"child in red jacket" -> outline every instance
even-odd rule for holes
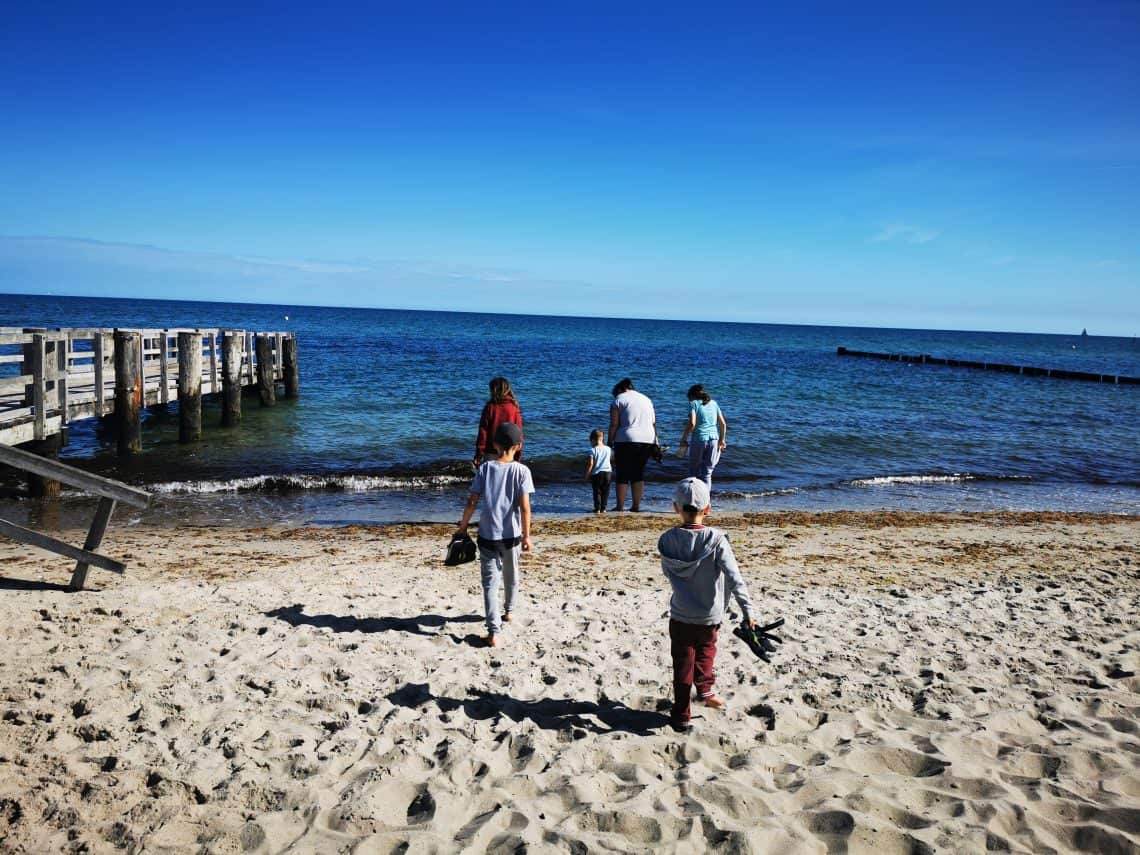
[[[482,410],[472,465],[477,468],[483,460],[495,459],[500,455],[494,444],[495,431],[500,423],[510,423],[519,427],[521,432],[523,423],[520,409],[510,384],[506,378],[500,376],[492,379],[489,383],[490,397]],[[521,449],[514,459],[521,460]]]

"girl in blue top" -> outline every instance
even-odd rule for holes
[[[681,438],[679,451],[683,454],[687,447],[689,460],[689,475],[703,479],[711,490],[711,478],[720,456],[726,447],[727,424],[719,407],[707,392],[702,384],[695,384],[688,391],[690,406],[689,417]],[[693,438],[690,446],[689,439],[690,433]]]

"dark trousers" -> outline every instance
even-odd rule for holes
[[[691,719],[691,696],[693,684],[697,687],[698,697],[703,698],[713,695],[714,675],[714,663],[719,625],[698,625],[684,623],[670,619],[669,626],[674,675],[674,701],[670,720],[676,724],[687,722]]]
[[[592,475],[590,479],[593,495],[593,501],[594,511],[605,511],[607,506],[611,480],[611,472],[607,471],[598,473]]]

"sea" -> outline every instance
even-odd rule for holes
[[[205,402],[203,440],[180,445],[176,404],[145,411],[142,454],[117,457],[112,427],[95,418],[74,422],[61,457],[71,464],[149,489],[156,498],[151,510],[119,512],[132,522],[226,525],[384,523],[455,520],[468,493],[477,424],[490,377],[507,376],[516,391],[525,421],[525,461],[535,475],[535,515],[565,517],[590,512],[592,495],[584,478],[590,431],[606,428],[613,384],[627,376],[655,405],[661,444],[675,450],[687,417],[686,389],[702,382],[722,407],[728,423],[728,446],[714,474],[713,509],[749,512],[893,509],[937,512],[1043,510],[1140,514],[1140,387],[837,356],[838,347],[1140,376],[1140,346],[1135,338],[1082,335],[1078,318],[1070,335],[675,321],[15,295],[0,295],[0,327],[212,327],[294,331],[298,338],[302,395],[267,409],[247,396],[241,426],[222,429],[217,402]],[[686,474],[686,463],[671,452],[648,467],[644,510],[669,511],[672,483]],[[34,516],[34,499],[0,498],[0,516]],[[8,363],[0,368],[9,377],[19,367]]]

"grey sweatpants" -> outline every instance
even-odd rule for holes
[[[490,634],[498,634],[502,628],[498,598],[500,583],[504,585],[504,596],[503,611],[511,613],[519,591],[519,562],[522,544],[511,545],[509,541],[488,541],[480,539],[479,546],[481,577],[487,629]]]

